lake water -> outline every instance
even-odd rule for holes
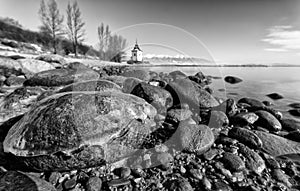
[[[256,98],[262,101],[267,100],[273,103],[275,108],[283,112],[286,117],[292,117],[287,112],[290,108],[288,104],[296,102],[300,102],[300,67],[174,67],[153,67],[146,67],[146,69],[158,72],[170,72],[178,69],[188,75],[193,75],[199,71],[202,71],[206,75],[210,75],[216,77],[221,77],[221,79],[213,79],[213,83],[210,85],[214,92],[214,96],[225,99],[230,98],[237,100],[243,97],[247,97]],[[231,84],[224,82],[224,77],[228,75],[235,76],[241,78],[243,81],[237,84]],[[271,93],[278,93],[284,96],[284,98],[279,100],[273,100],[266,96],[266,95]]]

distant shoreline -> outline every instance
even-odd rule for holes
[[[279,65],[203,65],[201,64],[193,65],[169,64],[131,64],[126,66],[143,67],[300,67],[300,65],[287,65],[283,64]]]

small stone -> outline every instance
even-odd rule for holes
[[[289,181],[288,176],[285,174],[284,173],[281,169],[275,169],[272,171],[272,175],[274,178],[275,179],[278,181],[279,181],[283,183],[288,187],[290,188],[292,185]]]
[[[115,179],[113,180],[112,180],[107,183],[109,187],[116,187],[129,185],[131,184],[130,180],[120,179]]]
[[[234,172],[239,171],[241,171],[245,169],[245,164],[243,160],[238,156],[234,154],[226,152],[225,152],[223,156],[222,161],[224,163],[225,167],[226,168]]]
[[[58,182],[61,183],[65,181],[65,180],[70,178],[70,175],[69,174],[65,174],[65,175],[59,178]]]
[[[213,188],[214,191],[232,191],[232,188],[228,185],[222,181],[219,181],[219,180],[215,182]]]
[[[187,180],[183,178],[180,178],[176,179],[170,182],[170,183],[167,188],[167,190],[183,191],[194,191],[194,190],[188,180]]]
[[[237,77],[231,76],[227,76],[224,78],[225,82],[232,84],[236,84],[242,82],[242,79],[241,79]]]
[[[189,172],[194,179],[198,180],[202,180],[203,176],[203,175],[200,169],[195,169],[193,168],[189,170]]]
[[[212,149],[208,150],[205,154],[204,152],[204,158],[209,161],[214,159],[219,153],[219,150],[217,149]]]
[[[186,173],[186,169],[182,166],[180,166],[180,171],[183,175],[184,174]]]
[[[212,186],[212,185],[208,178],[207,177],[203,177],[202,182],[203,185],[206,190],[211,190]]]
[[[267,96],[274,100],[278,100],[283,98],[283,96],[277,93],[273,93],[266,95]]]
[[[67,190],[74,188],[76,185],[76,180],[72,178],[67,180],[63,183],[63,187]]]
[[[57,172],[53,172],[50,174],[49,181],[50,183],[55,186],[60,178],[62,177],[61,173]]]
[[[93,176],[95,177],[90,177],[87,182],[86,187],[87,191],[101,191],[102,184],[102,180],[98,177],[97,177]]]
[[[130,176],[131,172],[131,169],[127,167],[121,167],[116,169],[115,168],[114,173],[121,178],[125,178],[124,179]]]

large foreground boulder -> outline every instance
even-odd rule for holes
[[[14,167],[18,166],[32,170],[43,171],[58,171],[85,168],[104,164],[106,162],[115,162],[124,158],[136,151],[142,144],[146,136],[156,129],[152,128],[154,116],[156,115],[156,109],[145,101],[133,95],[121,93],[114,91],[107,91],[105,92],[72,92],[56,94],[45,99],[23,116],[23,118],[10,129],[3,143],[4,152],[9,154]]]
[[[178,79],[166,86],[166,90],[168,90],[171,94],[173,96],[174,104],[187,103],[189,104],[190,108],[198,109],[201,108],[206,108],[215,107],[219,105],[218,101],[210,94],[206,91],[202,89],[194,82],[188,79]]]
[[[40,72],[36,74],[26,81],[24,83],[25,86],[49,86],[47,87],[56,86],[61,86],[70,84],[76,82],[90,80],[95,80],[99,78],[100,77],[98,73],[92,70],[88,69],[84,70],[70,69],[53,69],[55,70],[51,70]]]
[[[72,84],[71,84],[59,90],[58,93],[76,91],[96,91],[103,92],[107,90],[115,90],[121,92],[121,87],[118,85],[110,81],[104,80],[91,80],[87,81],[79,82]]]

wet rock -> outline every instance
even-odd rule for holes
[[[153,119],[156,114],[156,110],[142,99],[132,95],[116,92],[94,92],[89,92],[63,93],[55,95],[45,99],[33,108],[16,124],[10,129],[3,143],[5,153],[11,153],[16,165],[19,164],[33,170],[44,171],[53,171],[69,170],[81,168],[86,168],[92,166],[101,165],[105,162],[116,162],[140,148],[146,136],[156,129],[151,127],[154,123]]]
[[[190,176],[198,181],[203,179],[203,175],[200,169],[196,169],[192,168],[188,170],[190,171],[189,172]]]
[[[219,156],[220,151],[217,149],[209,149],[208,151],[204,153],[203,157],[205,158],[203,159],[209,160],[209,161],[214,159],[218,154]]]
[[[263,153],[263,156],[265,160],[267,167],[269,167],[271,169],[277,169],[281,168],[279,163],[277,162],[275,158],[270,155],[269,155],[265,153]]]
[[[57,63],[61,65],[65,65],[66,63],[66,59],[65,61],[64,57],[61,56],[56,54],[43,54],[45,55],[41,55],[35,58],[37,60],[43,61],[49,63]]]
[[[224,164],[225,168],[226,168],[234,172],[241,171],[245,169],[245,164],[243,160],[238,156],[234,154],[227,152],[225,152],[223,156],[222,161]]]
[[[86,187],[87,191],[101,191],[102,184],[102,180],[98,177],[92,176],[94,177],[90,177],[87,182]]]
[[[276,180],[283,183],[288,187],[290,187],[288,188],[292,187],[292,185],[289,180],[289,177],[280,169],[276,169],[272,170],[272,175],[274,178]]]
[[[72,178],[70,179],[69,179],[65,181],[64,181],[63,185],[64,189],[69,190],[75,187],[76,185],[76,180]]]
[[[285,118],[281,120],[282,129],[287,131],[291,131],[300,130],[300,122],[294,119],[289,118]]]
[[[283,96],[277,93],[273,93],[265,95],[274,100],[278,100],[283,98]]]
[[[212,186],[212,185],[210,181],[207,177],[203,177],[202,182],[202,184],[206,190],[211,190]]]
[[[167,85],[165,89],[170,92],[173,98],[174,104],[187,103],[188,103],[190,107],[196,109],[198,112],[199,108],[208,108],[218,106],[219,104],[215,98],[210,94],[206,91],[199,88],[196,83],[191,81],[187,79],[178,79],[173,82],[172,82],[168,85]]]
[[[221,111],[211,111],[209,121],[208,126],[212,128],[220,128],[229,124],[229,121],[225,113]]]
[[[241,113],[240,113],[231,118],[231,123],[235,124],[236,125],[244,126],[246,125],[253,124],[257,121],[259,117],[254,113],[252,112],[243,112]]]
[[[80,69],[78,70],[84,69],[88,69],[88,67],[82,63],[78,62],[70,62],[72,63],[68,63],[65,67],[65,68],[72,69]]]
[[[255,132],[262,141],[263,143],[262,149],[269,154],[275,157],[277,156],[289,154],[294,153],[299,153],[300,151],[300,143],[298,142],[292,141],[288,139],[272,134],[260,131],[255,131]]]
[[[125,70],[127,71],[123,71],[125,72],[121,74],[121,76],[128,77],[133,77],[141,80],[147,82],[151,79],[150,78],[149,72],[145,71],[146,70],[130,69]]]
[[[229,131],[228,136],[235,139],[248,146],[255,149],[260,148],[261,148],[263,143],[262,142],[258,136],[250,130],[244,128],[236,127],[237,128],[233,128]]]
[[[125,93],[131,93],[134,88],[142,82],[142,80],[136,78],[130,77],[128,79],[127,77],[123,83],[122,87],[122,91]]]
[[[293,141],[300,142],[300,130],[295,130],[297,131],[293,131],[289,132],[286,136],[283,136],[288,139]]]
[[[8,77],[5,81],[4,83],[8,86],[19,86],[23,85],[24,81],[25,81],[27,80],[23,77],[19,77],[15,76],[11,75],[13,76]]]
[[[49,181],[54,187],[58,182],[58,181],[62,176],[62,174],[58,172],[52,172],[49,177]]]
[[[255,123],[256,125],[264,127],[271,131],[280,131],[282,128],[281,124],[277,119],[277,118],[268,112],[263,110],[260,110],[255,112],[255,113],[259,118]]]
[[[47,87],[56,86],[61,86],[71,84],[75,82],[90,80],[96,80],[99,78],[99,74],[92,70],[84,70],[64,69],[53,69],[55,70],[50,70],[37,73],[33,76],[24,82],[25,87],[26,86],[49,86]]]
[[[243,98],[239,100],[238,103],[245,103],[251,106],[252,107],[264,107],[264,104],[258,100],[251,98]]]
[[[166,186],[168,190],[181,191],[194,191],[194,190],[188,180],[187,180],[183,178],[178,178],[178,179],[170,181],[171,182],[167,182],[168,185]]]
[[[101,79],[110,81],[115,83],[121,87],[123,88],[123,86],[127,78],[128,77],[120,76],[105,76],[107,77],[102,77]]]
[[[56,190],[53,185],[52,185],[48,182],[37,177],[36,176],[21,172],[17,171],[9,171],[1,175],[0,180],[0,186],[1,190],[14,191],[20,190],[25,191],[56,191]]]
[[[170,93],[162,88],[150,85],[144,82],[141,82],[141,83],[135,86],[131,93],[132,94],[142,98],[152,105],[157,109],[158,113],[165,113],[167,112],[165,111],[173,105],[173,99]]]
[[[131,169],[127,167],[121,167],[119,168],[118,168],[114,170],[114,174],[120,177],[121,178],[125,178],[129,177],[131,173]]]
[[[246,161],[245,160],[246,167],[250,170],[254,171],[256,174],[261,175],[261,174],[264,170],[266,167],[264,160],[260,157],[260,155],[246,146],[242,144],[239,144],[239,150],[241,154],[245,157]]]
[[[289,104],[289,106],[295,109],[300,109],[300,103],[293,103]]]
[[[130,183],[130,180],[122,179],[115,179],[110,181],[107,183],[107,184],[110,189],[112,189],[117,188],[121,186],[125,186],[130,185],[131,181]]]
[[[292,109],[288,111],[292,116],[300,117],[300,109]]]
[[[182,121],[189,119],[194,114],[188,109],[171,109],[167,112],[166,121],[171,123],[173,124],[177,124]]]
[[[237,106],[234,100],[232,99],[228,99],[222,103],[218,106],[217,107],[213,107],[212,110],[221,111],[222,111],[227,114],[226,115],[230,117],[234,116],[237,113],[238,109],[237,111]]]
[[[241,79],[237,77],[231,76],[227,76],[224,78],[225,82],[232,84],[236,84],[242,82],[242,79]]]
[[[214,183],[213,188],[214,191],[232,191],[232,188],[227,184],[222,181],[218,181]]]
[[[59,93],[77,91],[97,91],[102,92],[110,90],[114,90],[120,92],[121,92],[121,87],[114,83],[106,80],[91,80],[87,81],[79,82],[68,85],[61,89],[56,93]]]
[[[182,71],[176,70],[177,71],[173,71],[169,73],[169,76],[174,80],[187,77],[186,74],[185,75]]]
[[[181,147],[185,150],[190,152],[194,152],[200,155],[204,153],[211,147],[214,142],[214,137],[213,133],[209,127],[205,125],[196,125],[190,124],[180,123],[177,131],[179,131],[180,135],[180,140]]]

